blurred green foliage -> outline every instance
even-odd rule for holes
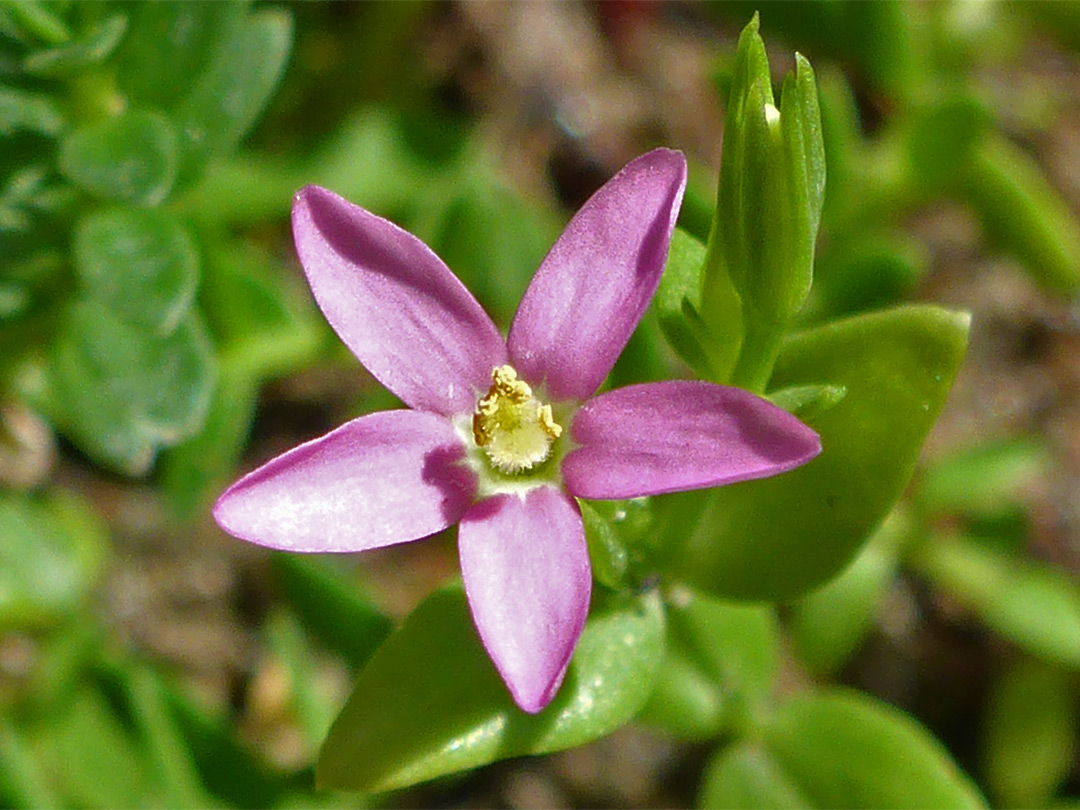
[[[718,49],[714,79],[727,118],[717,196],[698,157],[656,304],[612,375],[619,383],[685,374],[760,391],[822,433],[823,456],[792,474],[713,491],[582,506],[598,588],[593,612],[559,698],[536,718],[517,712],[476,638],[459,585],[437,590],[397,627],[354,571],[332,561],[275,554],[268,568],[274,604],[257,609],[253,631],[308,759],[298,768],[274,764],[238,730],[237,712],[199,700],[169,666],[121,639],[100,609],[116,550],[105,508],[79,478],[39,464],[58,435],[67,466],[121,486],[142,486],[167,507],[180,539],[200,530],[212,497],[238,472],[265,386],[274,379],[334,366],[341,351],[298,280],[284,230],[293,193],[308,182],[323,185],[402,224],[441,255],[503,326],[566,216],[508,186],[490,141],[467,112],[450,109],[415,64],[416,31],[439,10],[426,3],[297,5],[227,2],[85,3],[0,0],[0,651],[30,649],[26,666],[0,670],[0,804],[10,807],[364,806],[377,799],[313,787],[373,792],[401,788],[497,760],[582,745],[636,718],[675,737],[715,746],[700,787],[701,806],[982,806],[980,792],[926,727],[879,699],[830,686],[874,633],[895,590],[915,580],[1008,644],[986,700],[973,767],[986,796],[1005,807],[1050,804],[1077,770],[1080,585],[1071,572],[1030,555],[1023,488],[1055,471],[1046,439],[1014,435],[945,456],[918,472],[908,498],[898,502],[965,355],[968,316],[908,300],[929,272],[930,252],[907,224],[912,213],[945,201],[971,212],[992,248],[1012,256],[1049,297],[1080,292],[1080,223],[1020,135],[1043,125],[1046,104],[1007,110],[976,74],[1037,34],[1080,48],[1080,13],[1072,3],[973,3],[791,2],[731,3],[692,6],[694,14],[743,33],[736,49]],[[327,655],[356,679],[348,702],[319,690],[316,666]],[[778,91],[759,29],[801,52]],[[339,55],[323,73],[309,65],[321,42]],[[380,394],[364,394],[359,410],[375,408]]]

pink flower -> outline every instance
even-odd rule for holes
[[[619,499],[720,485],[777,474],[803,464],[821,451],[818,436],[792,416],[746,391],[696,381],[671,381],[631,386],[594,396],[644,313],[658,285],[687,177],[682,153],[659,148],[631,162],[582,207],[545,258],[526,292],[506,339],[463,285],[429,248],[399,227],[319,187],[306,187],[295,196],[292,220],[297,249],[315,298],[334,330],[368,370],[411,408],[365,415],[274,459],[232,485],[215,504],[214,517],[227,532],[260,545],[295,552],[355,552],[423,538],[459,522],[458,543],[463,580],[479,636],[517,704],[526,712],[537,713],[553,700],[588,615],[592,579],[582,520],[575,498]]]

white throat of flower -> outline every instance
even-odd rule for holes
[[[553,441],[562,434],[562,427],[554,421],[551,406],[543,403],[535,397],[530,386],[518,378],[516,371],[509,364],[493,368],[491,386],[487,394],[479,400],[472,418],[472,430],[475,444],[484,450],[492,465],[502,473],[511,474],[527,471],[547,459]]]

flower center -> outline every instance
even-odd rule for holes
[[[476,445],[483,448],[492,464],[504,473],[516,473],[528,470],[548,457],[552,442],[562,434],[562,427],[554,422],[551,406],[540,402],[534,395],[530,386],[518,378],[516,371],[509,364],[493,368],[492,375],[493,382],[487,394],[478,401],[472,420],[473,435]]]

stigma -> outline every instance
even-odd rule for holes
[[[491,386],[487,394],[478,401],[472,420],[473,437],[477,446],[483,448],[492,464],[503,473],[517,473],[526,471],[547,459],[553,441],[562,434],[562,427],[554,421],[551,406],[540,402],[527,383],[519,379],[514,368],[507,364],[493,369]]]

